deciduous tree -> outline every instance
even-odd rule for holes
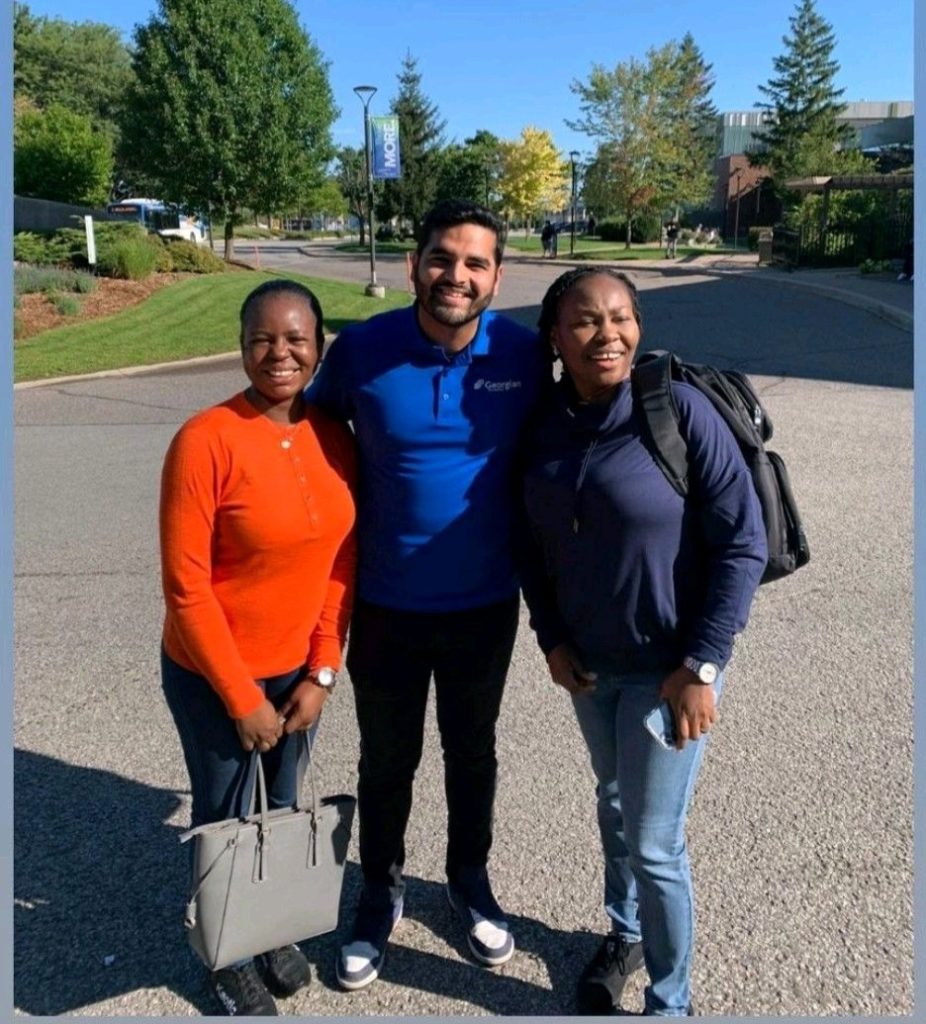
[[[90,116],[76,113],[58,104],[51,104],[45,111],[20,103],[14,126],[14,190],[16,194],[75,204],[100,205],[106,202],[109,195],[113,167],[112,144],[109,135],[94,126]]]
[[[16,4],[14,14],[14,96],[30,98],[42,110],[56,103],[78,114],[89,116],[96,127],[106,129],[114,138],[117,133],[117,123],[123,110],[126,91],[132,78],[130,51],[115,28],[90,21],[72,23],[59,18],[34,17],[26,4]]]
[[[632,58],[610,70],[595,64],[586,82],[574,80],[570,88],[580,98],[580,117],[566,124],[593,137],[599,144],[585,188],[586,201],[599,210],[604,199],[607,208],[618,210],[627,222],[627,244],[629,248],[633,219],[644,211],[704,202],[712,190],[717,111],[709,99],[713,81],[710,68],[689,32],[680,43],[673,41],[647,52],[645,61]],[[588,195],[589,185],[595,197]]]
[[[530,221],[546,210],[557,209],[565,204],[568,191],[569,164],[563,161],[548,131],[529,126],[523,129],[519,140],[501,143],[502,171],[498,184],[501,207],[507,218],[516,217]]]
[[[359,225],[360,244],[365,246],[369,221],[368,184],[364,149],[360,148],[344,147],[338,152],[336,174],[337,184],[347,204],[349,213],[358,219]]]
[[[225,219],[225,258],[233,255],[234,226],[244,208],[276,212],[291,207],[306,190],[323,181],[326,163],[333,154],[329,129],[336,115],[325,62],[317,46],[299,24],[294,8],[285,0],[160,0],[157,14],[136,31],[134,65],[137,81],[130,91],[125,130],[126,143],[136,165],[149,169],[161,184],[163,198]]]
[[[435,199],[454,198],[463,198],[491,207],[501,166],[500,140],[490,132],[481,130],[473,136],[464,140],[463,145],[453,144],[442,150],[437,180]]]

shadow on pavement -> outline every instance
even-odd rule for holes
[[[14,844],[14,1006],[32,1016],[69,1015],[91,1005],[142,989],[168,988],[205,1016],[217,1012],[202,966],[188,948],[181,920],[188,883],[185,854],[178,844],[181,827],[164,824],[181,803],[175,792],[138,783],[108,771],[75,766],[41,754],[16,749],[14,756],[15,839]],[[462,928],[449,909],[443,884],[410,877],[406,901],[406,917],[421,924],[459,953],[456,960],[403,946],[401,923],[392,940],[382,978],[391,984],[463,1001],[495,1015],[554,1015],[571,1012],[574,979],[597,947],[598,937],[585,933],[564,933],[524,916],[510,918],[520,953],[547,962],[552,989],[528,983],[499,970],[485,970],[470,958]],[[361,881],[359,865],[347,863],[339,931],[301,943],[314,968],[315,981],[343,997],[345,1013],[379,1012],[375,985],[369,993],[341,994],[334,973],[335,957],[351,923]]]
[[[16,749],[14,753],[14,797],[16,821],[14,844],[14,1006],[29,1015],[65,1015],[84,1006],[142,988],[167,987],[205,1013],[215,1012],[204,983],[204,972],[187,948],[182,924],[183,904],[188,885],[185,858],[177,840],[181,829],[163,823],[180,805],[176,793],[141,784],[107,771],[73,766],[46,756]]]
[[[739,370],[751,374],[909,389],[913,387],[913,333],[888,323],[872,313],[823,296],[782,285],[773,303],[774,325],[757,318],[768,314],[773,289],[767,282],[751,282],[745,275],[718,276],[708,281],[692,279],[690,274],[654,278],[653,272],[630,272],[631,279],[646,286],[640,293],[643,321],[642,349],[669,349],[685,359]],[[529,326],[536,327],[542,294],[538,288],[537,305],[505,309],[504,313]]]
[[[497,1016],[558,1016],[574,1013],[575,983],[579,973],[598,948],[601,936],[585,932],[568,932],[552,928],[535,919],[510,914],[509,921],[516,943],[515,959],[526,956],[546,964],[549,986],[540,986],[514,976],[507,967],[488,969],[479,965],[469,954],[464,931],[448,905],[444,883],[406,876],[405,915],[391,937],[380,982],[459,1001]],[[343,1003],[343,1015],[384,1013],[378,982],[366,990],[348,994],[339,989],[335,975],[335,963],[340,945],[347,940],[361,884],[361,873],[358,864],[349,863],[345,872],[341,920],[338,932],[299,944],[312,964],[315,982],[337,992]],[[403,931],[412,922],[418,923],[456,952],[456,959],[413,948],[403,942]]]

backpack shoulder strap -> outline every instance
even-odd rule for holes
[[[671,388],[675,357],[664,350],[642,354],[634,365],[631,380],[634,398],[640,411],[644,429],[644,439],[651,454],[673,488],[684,498],[688,493],[688,450],[679,428],[679,413]]]

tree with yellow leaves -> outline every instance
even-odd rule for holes
[[[501,142],[502,170],[497,186],[502,208],[507,219],[513,217],[522,218],[528,222],[545,211],[562,207],[568,197],[570,168],[567,161],[563,161],[548,131],[529,126],[523,129],[519,140]]]

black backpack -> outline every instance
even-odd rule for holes
[[[653,351],[639,355],[634,366],[631,381],[635,400],[642,413],[645,440],[655,460],[675,490],[684,498],[689,491],[687,446],[679,428],[679,413],[669,384],[674,380],[692,385],[708,398],[730,428],[741,450],[750,473],[760,502],[767,533],[768,561],[761,583],[767,583],[791,574],[809,561],[810,552],[784,463],[779,454],[765,450],[765,442],[772,437],[773,425],[747,377],[740,372],[684,362],[666,351]]]

